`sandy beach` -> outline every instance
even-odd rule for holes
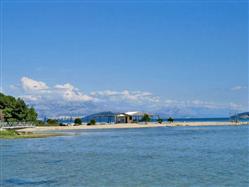
[[[155,123],[150,123],[146,124],[138,123],[115,124],[98,124],[90,126],[85,125],[73,126],[53,126],[41,127],[41,126],[32,128],[22,129],[18,131],[33,132],[54,131],[67,130],[82,130],[101,129],[117,129],[136,128],[146,128],[161,127],[165,127],[188,126],[214,126],[237,125],[249,125],[249,123],[247,122],[234,123],[232,122],[175,122],[173,123],[161,123],[163,124]]]

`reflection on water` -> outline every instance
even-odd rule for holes
[[[248,126],[222,126],[218,127],[188,127],[132,129],[97,130],[69,132],[79,134],[75,136],[53,137],[41,139],[33,139],[1,140],[2,168],[1,185],[4,186],[248,186],[249,170],[249,165]]]

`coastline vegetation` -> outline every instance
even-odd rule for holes
[[[82,122],[81,118],[77,118],[74,120],[74,124],[77,125],[81,125],[82,123]]]
[[[96,121],[97,120],[93,119],[92,120],[91,119],[89,123],[87,123],[88,127],[90,125],[96,125]]]
[[[43,123],[43,127],[44,125],[47,126],[60,126],[60,124],[58,120],[54,119],[47,119],[46,123]]]
[[[34,108],[33,107],[29,107],[22,99],[18,98],[16,99],[15,97],[11,96],[4,95],[3,93],[0,93],[0,120],[6,122],[34,122],[34,124],[37,120],[37,116],[38,116]]]
[[[54,136],[58,136],[58,134],[54,134],[50,133],[49,135],[49,133],[45,134],[28,132],[20,132],[13,130],[0,130],[0,139],[11,139],[28,138],[42,138]]]
[[[141,121],[146,123],[146,124],[151,121],[151,117],[147,114],[144,114],[144,115],[141,120]]]
[[[156,121],[160,124],[162,124],[163,120],[163,119],[160,118]]]
[[[27,105],[22,99],[13,97],[13,96],[4,95],[3,93],[0,93],[0,122],[14,123],[18,122],[31,123],[37,125],[44,125],[44,122],[37,120],[38,115],[34,108]],[[0,139],[6,139],[27,138],[40,138],[54,136],[59,135],[57,134],[44,134],[28,132],[22,132],[14,130],[1,129],[1,126],[0,128]]]
[[[173,123],[174,121],[175,120],[171,117],[169,117],[167,121],[170,123]]]

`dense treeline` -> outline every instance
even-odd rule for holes
[[[8,122],[35,122],[37,119],[37,114],[34,108],[33,107],[29,107],[22,99],[4,95],[5,94],[0,93],[0,120]]]

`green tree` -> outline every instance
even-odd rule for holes
[[[32,107],[28,109],[28,112],[26,116],[26,121],[32,121],[33,122],[34,120],[35,122],[38,116],[34,108]]]
[[[170,123],[174,122],[174,119],[171,117],[169,117],[167,121]]]
[[[83,124],[82,123],[82,122],[81,118],[77,118],[74,120],[74,124],[79,125]]]
[[[157,121],[157,122],[161,124],[163,121],[160,117]]]
[[[4,119],[4,115],[2,110],[0,108],[0,121],[3,121]]]
[[[47,124],[50,125],[59,125],[59,124],[58,120],[54,119],[47,119]]]
[[[146,123],[146,124],[151,121],[151,119],[149,115],[148,114],[144,114],[144,115],[141,120],[141,121]]]
[[[45,122],[41,120],[37,120],[36,125],[39,126],[44,126],[45,124]]]
[[[4,121],[8,122],[15,121],[13,117],[12,118],[12,113],[13,109],[9,107],[7,107],[3,109],[4,119]]]
[[[95,125],[96,124],[96,120],[95,119],[91,119],[93,120],[90,120],[90,122],[86,124],[89,125]]]
[[[26,104],[22,99],[18,98],[17,99],[11,96],[7,96],[1,93],[0,94],[0,109],[5,122],[17,122],[21,121],[26,122],[35,122],[37,119],[37,114],[34,108],[27,105]]]

